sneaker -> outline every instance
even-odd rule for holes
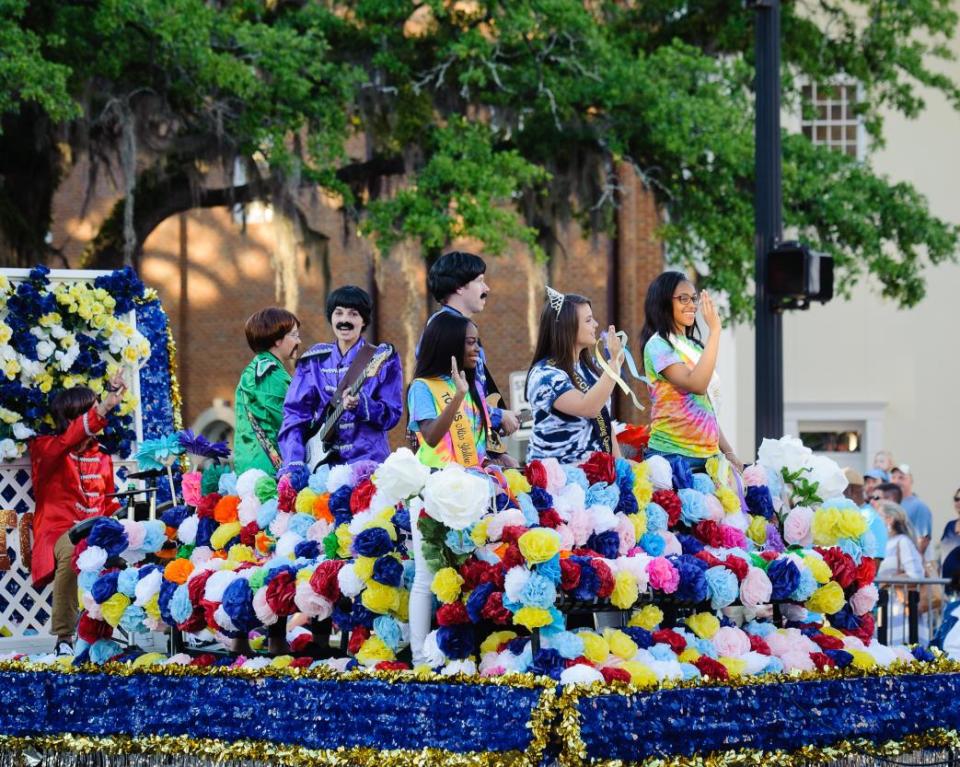
[[[72,657],[74,654],[74,650],[72,646],[69,642],[61,640],[56,643],[55,654],[59,657]]]

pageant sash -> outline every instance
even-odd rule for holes
[[[601,410],[597,418],[592,419],[592,427],[595,439],[600,443],[603,452],[612,454],[613,450],[612,433],[612,422],[606,404]],[[591,387],[578,372],[574,370],[573,381],[575,386],[583,393],[587,393]]]
[[[625,381],[608,363],[604,356],[602,348],[605,339],[597,339],[595,350],[595,358],[601,369],[611,377],[622,392],[630,397],[635,407],[640,411],[646,410],[640,402],[633,391]],[[637,380],[646,381],[639,374],[635,361],[627,346],[628,336],[624,331],[618,331],[617,335],[621,342],[625,362],[631,375]]]
[[[477,436],[474,431],[467,409],[467,398],[465,397],[458,408],[450,428],[442,440],[452,452],[450,458],[465,467],[475,467],[480,465],[477,446]],[[420,379],[426,384],[437,404],[439,414],[455,396],[455,386],[451,391],[451,384],[442,379],[425,379]],[[482,417],[486,418],[486,406],[482,403],[478,407],[482,408]]]

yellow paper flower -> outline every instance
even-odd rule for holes
[[[454,568],[447,567],[440,570],[435,574],[431,587],[432,592],[436,595],[439,600],[444,603],[452,603],[459,597],[462,585],[465,581]]]
[[[313,505],[319,495],[309,488],[305,488],[298,493],[295,503],[295,510],[299,513],[313,515]]]
[[[398,603],[392,612],[401,622],[408,622],[409,618],[409,591],[405,589],[398,589]]]
[[[281,669],[286,668],[292,663],[293,659],[292,655],[281,655],[273,658],[269,667]]]
[[[746,669],[746,661],[742,659],[725,656],[723,656],[718,659],[721,664],[726,667],[730,678],[736,678],[742,676]]]
[[[470,533],[471,540],[478,547],[483,546],[487,541],[487,533],[490,517],[485,517],[475,524]]]
[[[129,606],[131,601],[129,597],[122,593],[117,592],[100,605],[103,618],[107,623],[114,627],[118,626],[125,610]]]
[[[700,658],[700,653],[691,646],[688,645],[678,657],[678,661],[682,663],[693,663]]]
[[[161,614],[158,602],[159,598],[159,593],[152,595],[144,604],[143,608],[146,614],[151,618],[160,620]]]
[[[738,495],[730,488],[726,486],[718,486],[715,492],[716,496],[721,503],[726,514],[733,514],[741,510],[741,505]]]
[[[846,635],[842,631],[827,625],[825,625],[819,630],[824,634],[843,640]]]
[[[628,609],[634,605],[638,598],[639,594],[638,584],[636,579],[629,571],[622,570],[616,574],[613,590],[609,598],[612,604],[621,609]]]
[[[373,666],[380,662],[394,660],[395,656],[392,650],[377,635],[373,635],[364,641],[359,650],[356,657],[358,662],[365,666]]]
[[[630,673],[631,683],[643,687],[647,687],[656,686],[659,682],[657,675],[650,667],[638,661],[627,661],[618,666]]]
[[[524,606],[513,615],[513,623],[517,625],[523,626],[530,630],[546,626],[551,624],[553,619],[548,609],[529,606]]]
[[[530,483],[523,474],[516,469],[508,469],[503,473],[507,480],[510,491],[516,496],[520,493],[529,493],[532,489]]]
[[[640,610],[634,613],[631,617],[628,625],[632,627],[640,627],[650,631],[655,630],[662,622],[664,618],[664,614],[660,608],[654,605],[646,605]]]
[[[596,664],[600,664],[604,662],[610,654],[609,646],[604,638],[588,630],[577,633],[584,645],[584,657]]]
[[[485,654],[491,652],[496,652],[500,645],[513,639],[517,636],[516,632],[510,631],[497,631],[492,633],[481,643],[480,650],[481,654]]]
[[[359,556],[354,561],[354,572],[361,581],[366,582],[370,580],[372,576],[374,565],[376,561],[376,557],[365,557]]]
[[[830,581],[817,589],[805,604],[806,608],[811,611],[823,614],[828,615],[838,612],[843,607],[845,600],[843,589],[836,581]]]
[[[831,546],[836,544],[838,539],[837,530],[837,526],[840,519],[840,511],[835,508],[825,507],[817,510],[814,514],[812,525],[813,539],[815,544],[819,546]]]
[[[533,565],[545,562],[553,558],[560,551],[560,538],[557,532],[549,528],[535,528],[524,533],[518,540],[520,551],[528,563]]]
[[[702,639],[710,639],[716,634],[720,627],[720,622],[716,616],[707,612],[702,612],[688,617],[685,622],[687,626],[693,631],[695,635]]]
[[[134,668],[140,668],[148,666],[157,665],[165,661],[167,657],[165,654],[157,652],[150,652],[139,656],[133,661],[132,666]]]
[[[647,532],[647,517],[645,508],[641,507],[640,511],[628,516],[634,528],[635,539],[638,540]]]
[[[361,596],[362,605],[372,612],[379,614],[385,614],[400,606],[400,594],[397,588],[379,583],[375,581],[369,581]]]
[[[347,523],[342,523],[336,528],[335,532],[338,543],[338,556],[341,558],[347,558],[351,556],[352,534]]]
[[[257,558],[256,554],[250,546],[243,544],[234,544],[228,551],[228,561],[237,563],[248,562],[255,562]]]
[[[877,665],[876,659],[867,652],[863,650],[850,648],[845,651],[849,652],[853,657],[852,664],[854,668],[863,669],[870,669]]]
[[[832,578],[832,572],[830,568],[820,557],[815,554],[809,554],[803,558],[803,562],[810,571],[816,581],[821,584],[827,583]]]
[[[859,509],[843,509],[840,513],[836,529],[839,537],[844,538],[857,539],[865,533],[867,528],[867,521]]]
[[[767,520],[761,515],[751,515],[751,519],[746,534],[752,541],[758,545],[762,545],[766,542],[767,532],[766,528],[767,524]]]
[[[653,487],[649,477],[649,468],[646,463],[633,463],[634,475],[634,480],[632,490],[640,509],[645,509],[652,499]]]
[[[631,660],[637,653],[639,648],[635,642],[627,634],[620,630],[608,628],[604,630],[603,636],[609,647],[611,653],[624,660]]]
[[[220,525],[210,537],[210,544],[213,549],[220,550],[234,537],[240,534],[242,526],[238,520]]]

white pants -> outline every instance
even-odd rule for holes
[[[422,547],[422,537],[417,524],[417,519],[412,519],[411,526],[415,573],[409,599],[410,642],[414,667],[426,663],[423,651],[424,641],[431,628],[433,612],[433,595],[431,589],[433,575],[423,556]]]

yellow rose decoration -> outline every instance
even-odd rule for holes
[[[660,608],[654,605],[646,605],[640,610],[634,613],[631,617],[628,625],[632,627],[640,627],[653,632],[662,622],[664,618],[664,614]]]
[[[374,635],[364,641],[359,650],[356,657],[358,662],[365,666],[373,666],[382,661],[390,661],[396,659],[393,651],[378,636]]]
[[[604,638],[590,631],[585,631],[577,633],[584,645],[584,657],[596,664],[602,663],[606,660],[610,653],[609,646]]]
[[[551,613],[547,609],[529,606],[524,606],[513,615],[513,622],[514,624],[523,626],[531,630],[535,628],[541,628],[551,624],[553,620]]]
[[[696,636],[702,639],[710,639],[716,634],[720,627],[720,623],[717,617],[711,613],[703,612],[688,617],[685,622],[688,627],[693,631]]]
[[[603,634],[611,653],[624,660],[629,660],[636,656],[639,649],[637,645],[627,634],[620,630],[612,629],[606,629]]]
[[[432,592],[436,595],[439,600],[444,603],[452,603],[459,597],[462,585],[465,581],[454,568],[447,567],[440,570],[435,574],[431,587]]]
[[[532,565],[543,563],[553,558],[560,551],[560,537],[557,532],[549,528],[535,528],[523,534],[518,540],[520,551],[528,563]]]
[[[649,687],[656,686],[659,681],[655,672],[648,666],[638,661],[626,661],[619,666],[630,674],[632,684],[643,687]]]
[[[516,496],[521,493],[529,493],[532,489],[530,483],[523,474],[516,469],[508,469],[503,473],[507,480],[510,491]]]
[[[636,578],[629,571],[623,570],[616,574],[613,591],[610,596],[610,600],[613,605],[621,609],[628,609],[634,605],[639,596],[639,590]]]
[[[103,618],[108,624],[115,628],[118,626],[125,610],[130,604],[131,600],[124,594],[120,593],[116,593],[100,605]]]
[[[836,581],[830,581],[817,589],[805,604],[807,609],[821,614],[828,615],[838,612],[843,607],[845,600],[843,589]]]

